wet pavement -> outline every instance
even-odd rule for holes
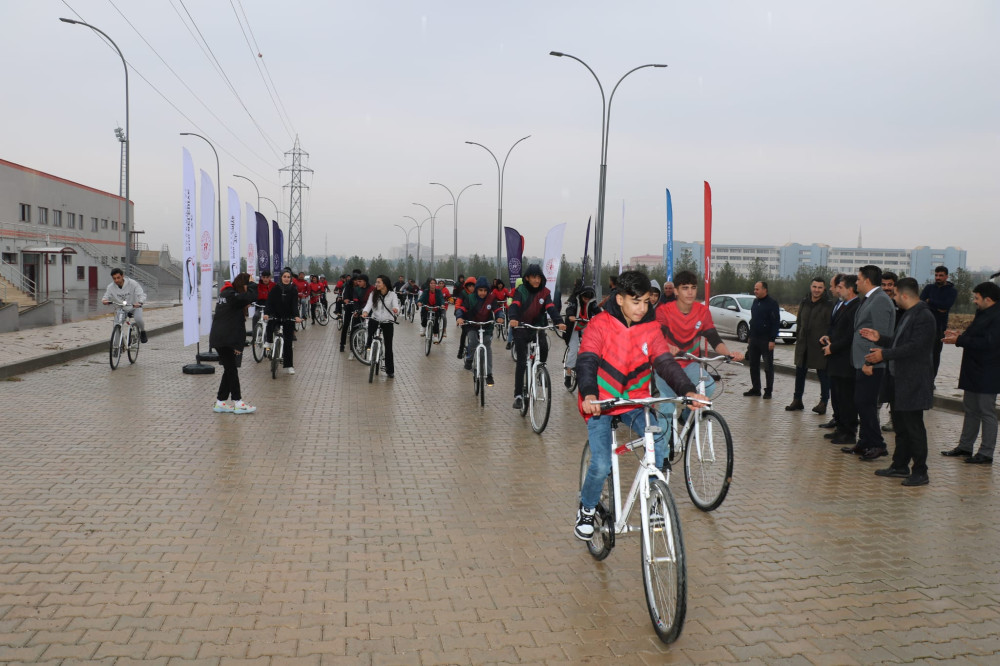
[[[621,538],[607,561],[595,562],[572,533],[585,428],[572,396],[557,387],[549,425],[541,437],[511,408],[513,365],[508,354],[495,355],[496,382],[481,410],[456,356],[454,331],[425,358],[416,326],[404,323],[396,332],[397,378],[368,384],[366,368],[337,351],[336,329],[312,327],[298,334],[295,376],[271,374],[248,358],[241,370],[244,398],[259,407],[253,415],[214,414],[211,409],[219,377],[181,374],[195,353],[181,344],[178,307],[146,312],[152,336],[135,365],[111,371],[104,352],[19,375],[0,384],[4,411],[0,455],[0,659],[5,663],[303,664],[666,663],[846,664],[951,662],[989,665],[1000,661],[1000,506],[995,471],[937,455],[954,444],[962,416],[939,409],[926,414],[931,446],[929,487],[906,488],[872,473],[884,463],[863,463],[822,440],[818,414],[783,411],[793,378],[778,376],[775,400],[745,399],[746,369],[725,367],[725,391],[716,403],[733,430],[736,454],[733,486],[723,506],[708,515],[692,507],[679,471],[670,483],[680,508],[687,558],[687,619],[679,641],[665,646],[655,638],[645,609],[637,539]],[[110,324],[100,320],[61,325],[63,347],[104,343]],[[40,331],[0,335],[0,367],[38,351]]]

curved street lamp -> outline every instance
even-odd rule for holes
[[[276,203],[272,200],[266,197],[260,196],[259,198],[266,201],[270,202],[275,209],[276,213],[276,219],[277,217],[279,212]]]
[[[507,159],[514,147],[531,136],[531,134],[520,139],[513,144],[508,151],[503,163],[502,167],[493,152],[484,145],[476,142],[470,141],[464,143],[479,146],[488,152],[493,158],[496,163],[498,170],[498,223],[497,246],[497,278],[501,278],[501,240],[503,235],[502,214],[503,178]]]
[[[431,213],[429,209],[423,204],[414,202],[413,205],[417,205],[422,207],[427,211],[430,216],[431,222],[431,243],[430,247],[431,253],[429,268],[429,271],[433,270],[433,266],[435,257],[434,243],[435,229],[435,219],[438,212],[444,207],[454,205],[449,203],[443,204],[436,209],[434,213]]]
[[[550,55],[558,57],[568,57],[582,64],[593,76],[599,87],[602,99],[601,157],[597,219],[595,227],[594,262],[594,269],[596,298],[600,299],[602,295],[601,270],[603,240],[608,138],[610,121],[610,109],[614,94],[621,82],[628,76],[637,70],[650,67],[665,68],[667,64],[647,64],[636,67],[625,73],[614,86],[610,98],[605,102],[604,90],[599,79],[590,66],[581,59],[573,55],[560,52],[552,51]]]
[[[419,276],[420,249],[421,245],[420,237],[422,226],[433,218],[429,217],[419,223],[412,216],[404,215],[403,217],[407,218],[414,222],[418,233],[417,240],[416,260],[415,273],[415,278],[418,284],[420,283]]]
[[[98,28],[85,22],[67,18],[59,18],[60,21],[69,24],[85,26],[102,35],[114,48],[121,59],[125,73],[125,106],[126,110],[125,145],[125,160],[126,164],[125,177],[125,214],[124,229],[126,241],[126,262],[132,264],[131,249],[131,225],[130,202],[130,129],[128,67],[127,63],[121,51],[115,42],[104,32]]]
[[[223,264],[222,251],[222,242],[221,238],[222,234],[221,193],[221,182],[219,160],[217,152],[212,143],[205,137],[199,134],[188,132],[181,132],[180,136],[195,136],[205,141],[212,149],[216,159],[217,169],[217,176],[216,180],[217,192],[218,218],[218,236],[215,242],[218,249],[218,272],[215,279],[218,285],[222,285],[222,268]]]
[[[416,227],[411,228],[407,230],[402,225],[394,224],[394,226],[402,230],[405,236],[405,244],[403,264],[404,280],[407,279],[406,274],[408,265],[410,234]]]
[[[240,178],[246,180],[251,183],[254,187],[257,195],[257,206],[255,211],[259,211],[261,197],[259,193],[259,190],[254,182],[248,177],[237,174],[233,174],[234,177]]]
[[[482,185],[479,183],[475,183],[468,185],[459,192],[457,198],[448,187],[442,183],[432,182],[431,185],[438,185],[444,187],[452,197],[453,201],[454,227],[454,242],[453,257],[454,279],[457,285],[458,277],[458,263],[457,250],[458,228],[458,201],[464,191],[470,187]]]

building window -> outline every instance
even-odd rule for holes
[[[66,266],[72,265],[72,259],[73,259],[72,255],[67,254],[63,254],[62,257],[62,263],[65,267]]]
[[[53,210],[52,224],[53,227],[62,227],[62,210]]]
[[[48,209],[43,207],[38,207],[38,223],[41,225],[49,225],[48,213]]]
[[[77,280],[84,280],[85,278],[85,267],[83,266],[78,266],[77,269]]]
[[[21,222],[31,222],[31,205],[22,203],[20,205],[20,218],[19,218]]]
[[[119,224],[117,220],[112,220],[111,222],[112,228],[113,230],[117,230]]]
[[[102,219],[101,222],[101,228],[104,229],[108,229],[109,225],[109,223],[108,219]]]
[[[98,232],[98,218],[96,217],[91,217],[91,231],[94,232]]]
[[[15,253],[4,252],[2,255],[2,263],[6,265],[17,265],[17,254]]]
[[[76,223],[76,218],[75,214],[71,213],[67,213],[67,228],[71,229],[75,229]]]

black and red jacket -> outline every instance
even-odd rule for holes
[[[639,323],[627,323],[613,294],[606,302],[604,311],[594,316],[583,333],[576,368],[579,385],[578,406],[586,421],[591,417],[582,411],[584,396],[597,396],[598,400],[613,398],[649,398],[653,368],[679,396],[697,389],[668,350],[666,341],[651,309]],[[630,411],[635,406],[623,406],[601,412],[613,415]]]
[[[258,296],[257,301],[257,305],[265,305],[270,291],[275,285],[274,280],[266,284],[262,282],[257,283],[257,292]]]

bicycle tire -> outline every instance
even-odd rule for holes
[[[535,382],[529,393],[530,420],[534,433],[541,434],[545,429],[550,416],[551,404],[551,383],[547,369],[543,364],[535,367]]]
[[[510,352],[512,360],[516,363],[517,359],[516,352],[516,344],[513,343],[513,332],[511,335],[510,342],[512,343],[510,348]]]
[[[427,323],[424,328],[425,337],[424,335],[425,356],[429,356],[433,342],[433,328],[431,320],[429,316]]]
[[[475,369],[476,367],[476,389],[480,399],[480,406],[483,407],[485,406],[487,359],[486,349],[483,347],[477,347]]]
[[[322,303],[316,309],[317,314],[316,318],[316,322],[320,325],[324,327],[328,325],[329,321],[328,313],[327,308],[322,307]]]
[[[602,487],[600,498],[595,513],[594,536],[586,542],[588,551],[595,560],[599,561],[603,560],[609,555],[615,544],[615,525],[614,506],[612,486],[612,474],[609,472]],[[580,479],[580,487],[581,491],[586,478],[591,459],[591,453],[589,441],[585,441],[581,458]]]
[[[374,376],[378,374],[379,357],[381,350],[379,341],[377,338],[373,340],[370,354],[369,375],[368,382],[373,383]]]
[[[693,434],[697,428],[692,427],[685,442],[684,461],[685,482],[689,496],[697,508],[706,512],[712,511],[721,505],[727,495],[732,478],[733,464],[733,448],[732,437],[727,423],[719,413],[712,410],[700,410],[691,416],[699,419],[700,431],[700,443],[695,441]]]
[[[358,324],[351,330],[350,337],[351,352],[357,360],[366,365],[370,364],[370,359],[365,353],[365,344],[367,340],[367,327],[363,324]]]
[[[279,336],[280,331],[276,331],[272,345],[271,354],[271,375],[274,380],[277,376],[277,369],[280,361],[283,355],[283,337]]]
[[[523,375],[522,394],[522,405],[520,410],[520,414],[523,418],[527,415],[529,408],[530,398],[528,394],[530,390],[529,376],[530,366],[526,365]]]
[[[121,349],[121,338],[122,332],[120,324],[115,324],[113,329],[109,347],[109,358],[111,369],[114,370],[118,367],[120,361]]]
[[[134,327],[130,325],[126,342],[126,346],[127,356],[130,364],[134,364],[136,361],[139,353],[140,343],[139,335]]]
[[[259,363],[265,358],[264,349],[264,326],[263,322],[259,321],[254,327],[252,342],[252,351],[255,362]]]
[[[438,331],[436,335],[435,334],[436,341],[439,345],[443,340],[444,335],[446,329],[445,314],[442,313],[439,318],[438,327]]]
[[[335,315],[335,317],[337,321],[337,329],[338,331],[342,329],[344,324],[343,317],[342,313],[339,315]]]
[[[649,524],[649,533],[642,538],[641,557],[645,594],[650,617],[655,632],[662,642],[669,644],[677,640],[681,633],[686,612],[686,566],[683,540],[676,505],[667,485],[657,479],[650,482],[650,489],[647,505],[647,515],[643,520]]]

